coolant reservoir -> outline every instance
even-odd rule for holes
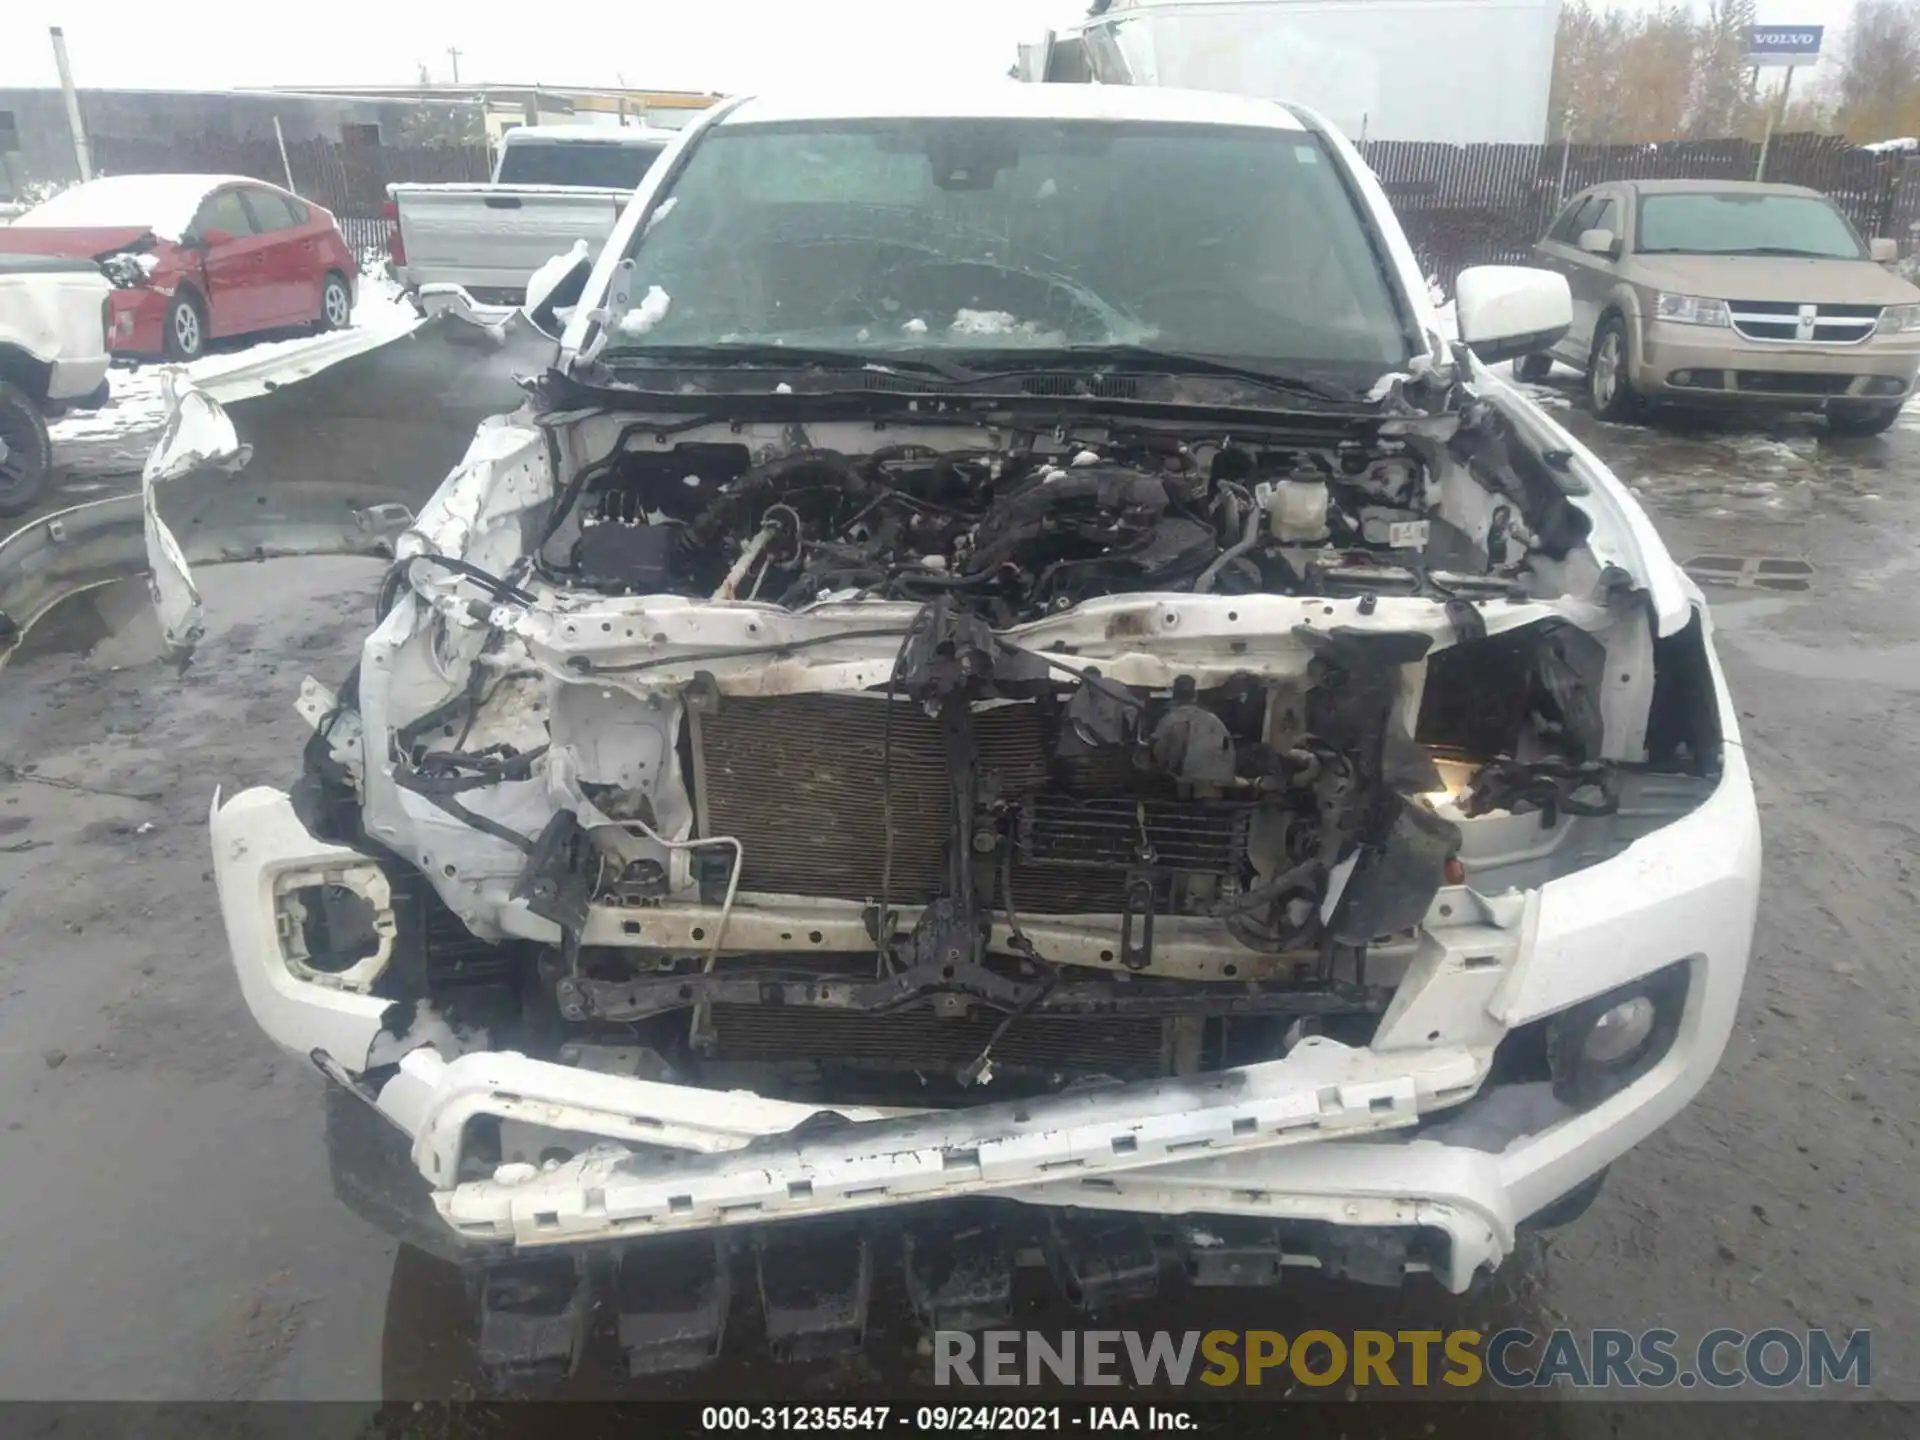
[[[1268,512],[1270,532],[1275,539],[1285,544],[1300,544],[1324,541],[1329,533],[1326,518],[1329,500],[1326,482],[1315,468],[1307,466],[1296,469],[1289,477],[1278,482],[1273,487]]]

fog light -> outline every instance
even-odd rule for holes
[[[1656,1013],[1653,1002],[1646,995],[1637,995],[1602,1012],[1589,1030],[1581,1052],[1582,1060],[1593,1065],[1610,1066],[1625,1060],[1644,1043],[1652,1031]]]
[[[1671,383],[1681,387],[1690,387],[1693,383],[1693,374],[1691,370],[1682,369],[1674,372],[1670,377]]]
[[[1691,965],[1683,960],[1562,1012],[1548,1020],[1548,1060],[1556,1096],[1583,1109],[1599,1103],[1647,1074],[1667,1054],[1679,1030],[1691,976]]]

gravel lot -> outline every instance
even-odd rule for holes
[[[142,658],[139,586],[75,608],[11,664],[1,689],[0,790],[0,1317],[0,1398],[373,1398],[447,1395],[459,1387],[445,1286],[336,1204],[326,1182],[317,1080],[259,1036],[234,989],[207,866],[205,820],[213,792],[290,779],[304,731],[290,704],[303,673],[338,680],[369,617],[377,563],[337,559],[205,571],[209,636],[183,676]],[[1915,1176],[1917,858],[1920,847],[1920,410],[1880,441],[1829,442],[1816,421],[1754,428],[1668,422],[1651,431],[1594,425],[1568,388],[1541,392],[1643,494],[1677,555],[1798,558],[1814,567],[1805,593],[1715,589],[1721,652],[1741,709],[1766,829],[1768,885],[1740,1024],[1722,1069],[1693,1109],[1618,1166],[1590,1215],[1560,1233],[1531,1239],[1486,1294],[1457,1300],[1424,1286],[1397,1297],[1299,1284],[1239,1301],[1181,1300],[1113,1318],[1142,1328],[1603,1326],[1873,1327],[1875,1391],[1920,1401],[1920,1236],[1913,1225]],[[883,1325],[856,1367],[771,1367],[746,1358],[662,1393],[810,1398],[880,1392],[921,1364],[902,1328]],[[136,430],[69,436],[64,505],[118,489],[145,446]],[[1619,1434],[1609,1408],[1576,1403],[1554,1417],[1566,1434]],[[1848,1428],[1915,1434],[1916,1414],[1902,1405]],[[1476,1407],[1458,1433],[1488,1436],[1512,1428]],[[1071,1328],[1071,1316],[1035,1316],[1036,1328]]]

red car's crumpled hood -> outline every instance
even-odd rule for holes
[[[133,248],[153,235],[149,228],[135,226],[72,228],[24,226],[15,224],[0,226],[0,252],[96,259]]]

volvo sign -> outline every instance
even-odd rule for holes
[[[1820,58],[1824,26],[1744,26],[1745,46],[1745,64],[1758,67],[1798,67],[1815,65]]]

